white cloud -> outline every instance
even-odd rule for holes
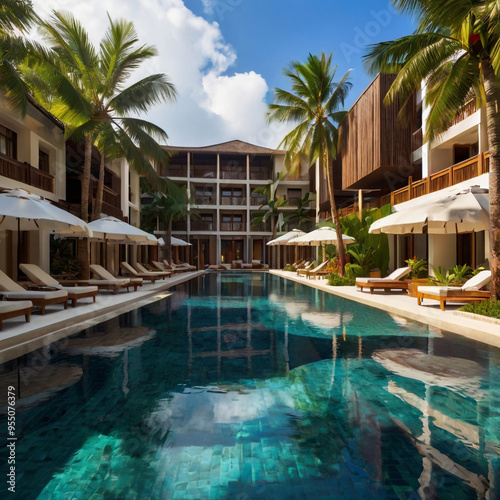
[[[277,141],[273,134],[266,134],[265,113],[266,109],[265,98],[268,87],[263,77],[252,71],[243,73],[231,74],[231,68],[237,56],[233,48],[225,40],[218,24],[209,22],[188,9],[182,0],[88,0],[84,2],[77,0],[34,0],[35,9],[46,18],[52,9],[70,10],[85,26],[96,45],[108,25],[106,11],[113,19],[124,18],[133,21],[141,43],[153,44],[157,48],[159,55],[138,71],[137,78],[154,73],[165,72],[176,87],[179,94],[178,103],[161,105],[149,113],[147,118],[163,127],[169,135],[171,145],[205,145],[235,139],[252,140],[266,146],[276,147]],[[214,6],[212,0],[203,0],[206,9]]]

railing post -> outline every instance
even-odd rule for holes
[[[478,160],[478,176],[484,173],[485,173],[484,164],[484,154],[482,151],[479,155]]]
[[[410,200],[413,199],[412,186],[412,176],[409,176],[408,179],[408,184],[409,198]]]
[[[449,183],[447,187],[449,187],[453,185],[453,167],[449,167],[448,172]]]

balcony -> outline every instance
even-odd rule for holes
[[[387,204],[396,205],[452,186],[459,183],[489,172],[489,153],[484,153],[473,157],[435,173],[423,179],[413,182],[410,176],[408,185],[369,203],[363,204],[363,208],[379,208]],[[339,209],[339,213],[342,217],[358,211],[358,204],[355,204]]]
[[[196,221],[192,220],[190,224],[191,230],[194,231],[214,231],[216,230],[216,226],[215,222],[200,220]]]
[[[221,179],[244,180],[246,179],[246,170],[247,169],[231,167],[233,168],[221,168],[220,175]]]
[[[475,99],[472,99],[466,103],[457,114],[450,124],[450,126],[457,124],[473,114],[477,111],[476,103]]]
[[[251,227],[251,231],[256,232],[272,232],[271,222],[269,221],[264,223],[253,225],[252,223]]]
[[[191,167],[190,174],[192,178],[211,178],[216,179],[217,169],[216,165],[211,166],[195,165]]]
[[[183,220],[185,221],[173,221],[172,224],[172,231],[181,231],[186,232],[187,230],[187,221]]]
[[[223,231],[238,231],[236,232],[242,231],[246,231],[246,222],[241,221],[243,222],[222,222],[220,226],[220,230]]]
[[[216,197],[214,196],[208,196],[204,195],[206,196],[195,196],[194,199],[194,204],[197,205],[216,205]]]
[[[3,154],[0,153],[0,175],[27,184],[36,188],[44,190],[53,193],[55,188],[54,176],[44,172],[34,167],[29,164],[20,162]]]
[[[187,166],[169,166],[161,169],[160,174],[161,176],[170,177],[183,177],[183,178],[187,177]]]
[[[270,169],[266,168],[258,168],[250,166],[250,179],[253,180],[268,180],[272,178],[272,175]]]
[[[250,199],[250,205],[255,206],[262,206],[267,204],[267,198],[263,196],[252,196]]]
[[[220,203],[221,205],[225,205],[236,206],[246,205],[246,200],[248,200],[244,197],[232,196],[221,196]]]
[[[412,134],[412,151],[415,151],[422,147],[423,141],[422,128],[420,128]]]

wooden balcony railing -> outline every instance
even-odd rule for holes
[[[216,178],[217,173],[217,169],[216,166],[191,166],[191,169],[190,173],[191,177],[196,178]]]
[[[246,231],[246,222],[222,222],[220,226],[220,230],[223,231]]]
[[[363,204],[363,208],[379,208],[387,204],[396,205],[427,194],[441,190],[483,174],[489,172],[489,153],[485,153],[476,156],[433,174],[421,180],[413,181],[410,176],[408,185],[376,200]],[[342,217],[358,211],[360,206],[356,203],[338,210]]]
[[[233,169],[229,170],[221,169],[220,174],[221,179],[225,179],[242,180],[246,179],[246,171]]]
[[[177,167],[169,166],[169,167],[161,169],[160,174],[161,176],[172,177],[187,177],[187,166],[183,168],[181,167]]]
[[[266,197],[256,197],[252,196],[250,199],[250,205],[255,206],[267,205],[267,201]]]
[[[251,230],[257,232],[272,232],[271,223],[269,222],[265,222],[267,223],[263,223],[254,225],[252,223],[251,227]]]
[[[216,197],[214,196],[195,196],[194,199],[194,204],[197,205],[216,205]]]
[[[477,111],[476,103],[475,99],[472,99],[466,103],[457,114],[450,124],[450,126],[457,124],[462,121],[469,116],[470,116]]]
[[[267,180],[272,178],[271,170],[267,169],[262,169],[252,168],[250,165],[250,179],[253,180]]]
[[[220,200],[220,204],[223,205],[238,205],[236,206],[246,205],[246,197],[230,196],[221,196]]]
[[[55,189],[55,177],[40,170],[34,167],[29,164],[20,162],[0,153],[0,175],[4,176],[40,189],[53,193]]]
[[[196,221],[192,220],[190,223],[190,227],[192,231],[212,231],[216,230],[216,224],[217,223],[208,221],[200,220]]]

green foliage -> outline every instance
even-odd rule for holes
[[[433,281],[438,285],[451,286],[458,286],[462,285],[469,279],[474,275],[478,273],[483,268],[478,268],[476,271],[466,264],[464,265],[457,265],[451,270],[445,270],[441,268],[441,266],[434,270],[434,277]]]
[[[362,220],[360,220],[357,213],[353,213],[340,219],[341,225],[342,233],[355,238],[358,246],[354,251],[359,254],[365,254],[370,247],[372,251],[370,266],[381,270],[382,274],[386,274],[389,263],[390,256],[388,238],[386,234],[369,234],[369,227],[374,221],[391,214],[391,209],[390,205],[386,205],[381,208],[362,209]],[[324,226],[335,227],[330,221],[319,225]],[[359,276],[362,274],[355,274]]]
[[[472,302],[460,308],[459,310],[472,313],[490,317],[500,319],[500,301],[485,300],[478,302]]]
[[[347,263],[345,267],[345,271],[344,276],[355,280],[356,276],[357,277],[363,276],[363,269],[359,264]]]
[[[355,283],[355,279],[351,277],[346,275],[344,276],[343,277],[336,273],[331,273],[331,274],[327,276],[328,284],[328,285],[333,286],[353,286]],[[347,270],[347,265],[346,268]]]
[[[359,244],[352,244],[348,250],[348,254],[354,258],[355,262],[361,269],[361,275],[368,275],[371,268],[373,264],[373,259],[374,249],[371,247],[364,248]]]
[[[427,276],[428,267],[427,266],[427,262],[423,259],[409,259],[405,261],[411,269],[409,276],[410,279],[422,278]]]
[[[68,275],[78,277],[80,277],[81,267],[78,261],[74,256],[72,242],[69,240],[51,238],[50,245],[50,270],[52,275]]]
[[[286,271],[288,271],[292,272],[296,271],[295,267],[293,265],[289,264],[287,264],[284,268],[283,270]]]

